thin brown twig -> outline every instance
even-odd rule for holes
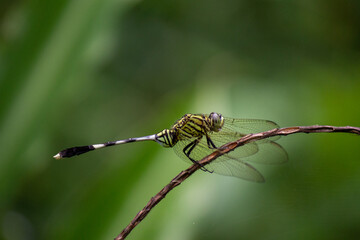
[[[201,167],[206,165],[210,163],[214,160],[222,155],[234,150],[234,149],[250,142],[251,142],[271,137],[279,135],[284,135],[284,136],[297,133],[325,133],[338,132],[351,133],[360,135],[360,128],[350,126],[340,127],[320,125],[316,125],[312,126],[300,126],[283,128],[275,129],[264,132],[253,134],[247,135],[236,141],[228,143],[224,145],[209,155],[205,157],[198,162],[201,164],[194,164],[187,169],[179,173],[176,177],[172,179],[170,183],[165,186],[162,190],[153,197],[150,200],[146,205],[133,219],[130,223],[114,240],[120,240],[125,239],[128,234],[136,227],[161,200],[174,188],[179,185],[189,177]]]

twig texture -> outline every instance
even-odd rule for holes
[[[200,163],[204,166],[210,163],[214,160],[222,155],[234,150],[234,149],[250,142],[251,142],[271,137],[280,135],[284,135],[284,136],[297,133],[325,133],[338,132],[351,133],[360,135],[360,128],[350,126],[340,127],[321,125],[316,125],[312,126],[300,126],[275,129],[269,131],[253,134],[247,135],[236,141],[228,143],[224,145],[214,152],[206,157],[199,161],[199,164],[194,164],[187,169],[179,173],[176,177],[172,179],[170,183],[165,186],[162,190],[153,197],[150,200],[146,205],[133,219],[130,223],[114,240],[120,240],[125,239],[128,234],[146,217],[151,210],[153,208],[174,188],[179,185],[189,177],[196,171],[200,168]]]

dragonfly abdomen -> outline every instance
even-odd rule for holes
[[[156,135],[150,135],[148,136],[141,137],[135,138],[130,138],[122,140],[113,141],[105,142],[107,143],[96,144],[85,146],[81,146],[64,149],[54,156],[55,159],[67,158],[82,154],[90,151],[98,149],[112,146],[117,145],[134,142],[141,141],[147,141],[152,140],[152,141],[156,140]]]
[[[172,129],[164,129],[164,130],[155,135],[155,141],[164,147],[173,147],[178,141],[176,131],[175,131]]]

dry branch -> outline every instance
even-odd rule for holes
[[[128,234],[146,217],[153,207],[154,207],[174,188],[179,185],[189,177],[196,171],[200,168],[200,165],[206,165],[222,155],[234,150],[234,149],[250,142],[251,142],[271,137],[279,135],[284,135],[284,136],[296,133],[325,133],[338,132],[351,133],[360,135],[360,128],[351,126],[341,127],[318,125],[312,126],[302,126],[282,128],[254,134],[247,135],[236,141],[228,143],[224,145],[214,152],[206,157],[199,161],[199,164],[194,164],[187,169],[179,173],[176,177],[172,179],[170,183],[165,186],[162,190],[153,197],[150,200],[146,205],[133,219],[130,223],[114,240],[120,240],[125,239]]]

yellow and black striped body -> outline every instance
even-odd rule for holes
[[[156,135],[156,141],[165,147],[173,147],[179,141],[187,139],[197,139],[206,136],[210,133],[214,131],[216,132],[220,130],[224,123],[222,116],[215,113],[211,113],[210,115],[200,114],[186,114],[180,119],[169,129],[165,129]]]

